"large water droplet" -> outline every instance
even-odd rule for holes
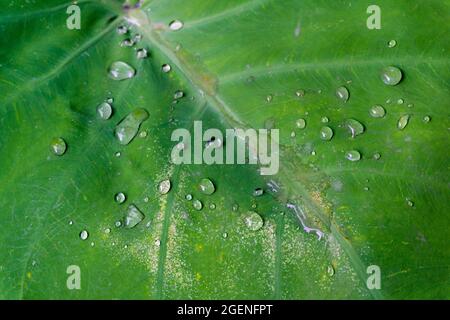
[[[54,154],[58,156],[61,156],[65,153],[67,149],[67,145],[64,139],[60,138],[53,138],[50,145],[51,150]]]
[[[112,106],[107,102],[102,102],[97,108],[97,112],[100,118],[104,120],[107,120],[111,117],[112,113]]]
[[[385,116],[386,112],[384,108],[380,105],[376,105],[372,107],[371,108],[369,112],[372,117],[377,118],[381,118]]]
[[[126,195],[122,192],[120,192],[115,195],[115,201],[119,204],[121,204],[125,202],[126,200]]]
[[[182,22],[178,20],[172,20],[174,21],[170,22],[169,27],[171,30],[176,31],[177,31],[183,28],[184,25],[183,22]]]
[[[347,119],[344,124],[347,128],[351,134],[352,138],[354,138],[358,135],[362,134],[364,131],[365,130],[363,125],[358,120],[352,119]]]
[[[301,118],[297,120],[296,123],[297,128],[302,129],[304,129],[306,126],[306,120],[302,118]]]
[[[409,123],[410,115],[403,115],[398,121],[397,126],[399,130],[403,130],[408,124]]]
[[[326,126],[325,126],[321,128],[320,133],[320,138],[325,141],[328,141],[332,139],[333,135],[334,134],[332,129],[330,127]]]
[[[169,179],[168,179],[161,181],[158,186],[158,190],[162,195],[166,194],[170,191],[171,187],[171,183]]]
[[[125,145],[129,144],[137,134],[140,126],[142,122],[148,118],[148,112],[144,109],[140,108],[136,109],[129,114],[116,126],[115,130],[115,134],[120,144]]]
[[[253,211],[249,211],[248,213],[244,215],[244,222],[247,227],[248,228],[253,231],[256,231],[262,228],[264,224],[264,222],[261,216],[257,213]]]
[[[349,92],[347,88],[343,86],[336,89],[336,96],[341,100],[344,102],[347,102],[349,98]]]
[[[390,66],[383,69],[382,68],[381,77],[382,81],[387,85],[393,86],[398,84],[402,79],[402,73],[400,69],[396,67]]]
[[[215,191],[215,187],[213,183],[210,179],[205,178],[203,179],[202,179],[199,185],[200,191],[205,194],[208,195],[210,195],[214,193]]]
[[[81,231],[79,236],[81,240],[87,240],[89,236],[89,234],[87,230],[82,230],[84,231]]]
[[[351,161],[359,161],[361,159],[361,155],[359,151],[355,150],[351,150],[346,153],[346,159],[350,160]]]
[[[203,204],[199,199],[198,201],[197,199],[193,201],[193,205],[194,209],[198,210],[198,211],[202,210],[203,206]]]
[[[109,69],[109,75],[111,79],[120,81],[121,80],[129,79],[134,77],[136,72],[135,69],[126,63],[121,61],[117,61],[112,63]]]
[[[128,208],[125,218],[125,227],[128,228],[132,228],[134,227],[142,221],[145,217],[145,215],[134,205],[130,205]]]

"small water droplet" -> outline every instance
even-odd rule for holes
[[[258,197],[263,195],[264,194],[264,190],[261,188],[256,188],[253,192],[253,196]]]
[[[273,95],[269,94],[271,95],[267,95],[266,97],[266,101],[270,103],[273,99]]]
[[[162,71],[165,73],[167,73],[171,71],[171,66],[168,64],[163,64],[162,67]]]
[[[248,213],[244,215],[244,222],[248,229],[252,230],[253,231],[257,231],[263,227],[264,223],[264,222],[261,216],[257,213],[253,211],[249,211]]]
[[[142,131],[139,135],[140,138],[146,138],[148,134],[147,131]]]
[[[332,138],[334,134],[333,131],[330,127],[326,126],[325,126],[321,128],[320,133],[320,138],[325,141],[330,141]]]
[[[400,98],[397,100],[397,104],[402,105],[404,103],[404,99]]]
[[[96,245],[94,244],[96,243],[92,242],[90,243],[91,247],[94,247]]]
[[[117,61],[112,63],[109,69],[109,75],[111,79],[119,81],[129,79],[134,77],[136,72],[135,69],[126,63],[121,61]]]
[[[120,204],[124,203],[126,200],[126,195],[124,193],[120,192],[115,195],[115,201]]]
[[[199,199],[198,201],[197,199],[193,201],[193,205],[194,209],[198,210],[198,211],[202,210],[203,206],[203,204]]]
[[[237,210],[238,212],[239,206],[238,204],[237,204],[233,204],[232,207],[232,211],[236,212]]]
[[[145,109],[140,108],[134,110],[130,113],[121,121],[117,125],[115,129],[115,135],[118,140],[120,144],[125,145],[129,144],[134,138],[137,134],[141,123],[147,119],[149,115]]]
[[[134,227],[142,221],[145,217],[145,215],[133,204],[128,207],[127,212],[125,216],[125,228],[129,228],[129,229]]]
[[[156,239],[155,242],[155,246],[160,247],[161,243],[162,242],[158,239]]]
[[[388,47],[391,48],[395,47],[397,45],[397,41],[393,39],[388,42]]]
[[[178,20],[174,20],[170,22],[169,27],[172,31],[177,31],[182,29],[184,25],[183,22],[182,22]]]
[[[215,191],[215,187],[213,183],[210,179],[205,178],[201,180],[199,186],[200,190],[203,194],[210,195],[214,193]]]
[[[167,194],[170,191],[171,187],[171,183],[169,179],[168,179],[161,181],[158,186],[158,191],[163,195]]]
[[[184,97],[184,92],[180,90],[179,90],[175,92],[174,95],[174,99],[176,100],[180,99]]]
[[[414,104],[413,103],[409,103],[407,106],[409,107],[407,108],[413,108],[414,106]]]
[[[321,122],[324,123],[328,123],[329,122],[329,118],[325,116],[321,118]]]
[[[305,95],[305,91],[303,90],[297,90],[295,94],[296,94],[297,97],[304,97]]]
[[[351,161],[359,161],[361,159],[361,155],[359,151],[355,150],[351,150],[346,153],[346,159],[350,160]]]
[[[86,230],[84,230],[80,232],[79,236],[81,240],[84,240],[88,239],[89,235],[88,231]]]
[[[190,194],[188,194],[185,196],[186,200],[191,201],[193,198],[194,197]]]
[[[148,52],[145,48],[141,48],[136,51],[136,57],[139,59],[144,59],[148,57]]]
[[[342,87],[337,88],[335,93],[336,95],[341,101],[346,102],[348,101],[349,97],[349,92],[347,88],[343,86],[340,86]]]
[[[116,157],[120,157],[121,156],[121,152],[116,152],[115,155]]]
[[[122,226],[122,222],[119,220],[115,222],[115,227],[119,228],[120,227]]]
[[[380,105],[376,105],[372,107],[371,108],[369,112],[372,117],[377,118],[381,118],[385,116],[386,112],[384,108]]]
[[[295,130],[294,132],[293,130],[290,134],[291,138],[295,138],[296,136]]]
[[[327,268],[327,273],[329,276],[333,276],[335,274],[335,270],[333,266],[334,265],[329,265]]]
[[[107,102],[102,102],[97,108],[97,112],[100,118],[104,120],[108,120],[111,117],[112,113],[112,109],[111,105]]]
[[[69,225],[73,225],[73,221],[71,219],[69,222]]]
[[[407,200],[407,205],[410,207],[414,207],[414,202],[412,200],[408,199]]]
[[[427,115],[428,116],[424,116],[423,121],[423,122],[428,123],[431,121],[431,117]]]
[[[123,39],[125,40],[121,41],[120,46],[123,47],[131,47],[135,45],[133,44],[135,44],[133,40],[129,39]]]
[[[135,34],[133,38],[133,41],[136,43],[140,42],[142,39],[142,35],[140,34]]]
[[[352,138],[354,138],[358,135],[362,134],[363,133],[365,129],[362,123],[355,119],[347,119],[344,124],[347,128],[351,134]]]
[[[301,118],[297,120],[296,123],[297,128],[302,129],[304,129],[306,126],[306,120],[302,118]]]
[[[382,68],[381,74],[380,76],[383,82],[387,85],[394,86],[398,84],[402,79],[402,73],[400,69],[396,67],[392,66],[390,66],[383,69]]]
[[[110,228],[106,228],[105,231],[106,234],[108,234],[112,231],[111,230]]]
[[[405,128],[408,124],[409,123],[410,115],[404,115],[398,120],[397,127],[400,130],[406,129]]]
[[[121,25],[117,27],[116,31],[117,33],[122,35],[127,33],[128,31],[128,30],[127,26],[123,25]]]
[[[378,160],[381,158],[381,154],[380,153],[376,153],[373,155],[373,159]]]
[[[211,203],[209,207],[212,211],[213,210],[216,208],[216,205],[213,203]]]
[[[67,149],[67,145],[64,139],[59,137],[59,138],[53,138],[50,144],[51,150],[54,154],[58,156],[62,156],[66,151]]]
[[[228,233],[226,232],[225,231],[222,235],[222,237],[226,239],[228,237]]]

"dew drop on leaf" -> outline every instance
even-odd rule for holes
[[[184,92],[180,90],[179,90],[175,92],[174,95],[174,99],[180,99],[184,97]]]
[[[197,199],[193,201],[193,205],[194,209],[198,211],[202,210],[203,206],[203,204],[199,199],[198,201]]]
[[[184,25],[183,22],[182,22],[178,20],[174,20],[170,22],[169,27],[172,31],[177,31],[182,29]]]
[[[351,150],[346,153],[346,159],[350,161],[359,161],[361,159],[361,155],[359,151],[355,150]]]
[[[132,228],[139,224],[145,217],[145,215],[133,204],[128,207],[127,212],[125,216],[125,224],[124,222],[125,228]]]
[[[321,128],[320,133],[320,138],[325,141],[330,141],[332,139],[333,135],[334,134],[332,129],[330,128],[331,127],[325,126]]]
[[[136,109],[129,114],[116,126],[115,131],[115,135],[118,140],[120,144],[125,145],[129,144],[134,138],[137,134],[140,126],[142,122],[148,118],[148,112],[144,109],[140,108]]]
[[[349,92],[347,88],[343,86],[342,86],[338,88],[337,88],[335,93],[338,98],[339,99],[344,102],[347,102],[349,98]]]
[[[423,122],[427,123],[431,121],[431,117],[429,116],[424,116],[423,121]]]
[[[371,107],[369,112],[372,117],[377,118],[381,118],[385,116],[386,112],[384,108],[380,105],[376,105],[372,107]]]
[[[66,151],[67,149],[67,145],[64,139],[59,137],[60,138],[56,138],[52,139],[50,146],[51,150],[54,154],[58,156],[62,156]]]
[[[110,67],[108,72],[111,79],[119,81],[129,79],[134,77],[136,73],[135,69],[128,64],[124,62],[120,61],[117,61],[112,63]]]
[[[127,33],[128,31],[128,30],[127,26],[123,25],[121,25],[117,27],[116,31],[117,33],[122,35]]]
[[[136,57],[139,59],[144,59],[148,57],[148,53],[146,49],[142,48],[136,51]]]
[[[97,113],[101,119],[106,120],[107,120],[111,117],[112,113],[112,108],[109,102],[102,102],[97,108]]]
[[[395,47],[397,45],[397,41],[393,39],[388,42],[388,47],[391,48]]]
[[[297,120],[296,123],[297,128],[302,129],[304,129],[306,126],[306,120],[302,118],[301,118]]]
[[[185,196],[186,200],[191,201],[193,198],[194,197],[190,194],[188,194]]]
[[[169,179],[168,179],[161,181],[158,186],[158,191],[163,195],[167,194],[170,191],[171,187],[171,183]]]
[[[125,202],[126,201],[126,197],[124,193],[122,192],[120,192],[115,195],[115,199],[116,203],[121,204]]]
[[[402,79],[402,71],[398,68],[396,67],[390,66],[383,69],[382,68],[381,74],[381,78],[383,82],[387,85],[394,86],[398,84]]]
[[[162,71],[165,73],[167,73],[171,71],[171,66],[168,64],[163,64],[162,67]]]
[[[258,196],[262,196],[264,192],[265,191],[261,188],[256,188],[253,192],[253,196],[258,197]]]
[[[363,124],[357,120],[353,119],[347,119],[344,124],[345,126],[349,131],[352,137],[353,138],[354,138],[358,135],[362,134],[364,131],[365,130]]]
[[[123,39],[125,40],[121,41],[120,46],[123,47],[131,47],[135,45],[133,44],[135,44],[133,40],[129,39]]]
[[[400,130],[406,129],[405,128],[408,124],[409,123],[410,115],[404,115],[398,120],[397,127]]]
[[[199,186],[200,190],[203,194],[210,195],[214,193],[215,191],[215,187],[213,183],[210,179],[205,178],[201,180]]]
[[[89,236],[89,234],[87,230],[82,230],[84,231],[81,231],[79,236],[81,240],[87,240]]]
[[[244,215],[244,222],[247,228],[253,231],[257,231],[263,227],[264,223],[264,222],[261,216],[257,213],[253,211],[250,211]]]

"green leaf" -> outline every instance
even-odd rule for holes
[[[58,0],[5,3],[0,14],[0,220],[0,299],[64,298],[139,299],[199,298],[282,299],[373,299],[448,298],[450,250],[448,205],[449,51],[447,36],[450,1],[432,0],[420,3],[381,0],[381,30],[371,30],[366,27],[368,1],[284,0],[234,0],[226,1],[184,0],[144,1],[141,8],[124,11],[120,1],[77,1],[81,9],[81,30],[69,30],[66,25],[68,3]],[[194,120],[202,120],[204,129],[255,128],[273,127],[280,130],[280,170],[275,176],[260,176],[256,165],[176,165],[171,163],[172,133],[176,128],[192,129]],[[136,136],[128,145],[121,145],[114,136],[115,126],[132,111],[144,108],[150,116],[140,125],[139,132],[147,132],[147,137]],[[126,62],[136,70],[135,78],[116,82],[108,76],[108,68],[116,61]],[[144,220],[132,228],[116,227],[132,203],[144,214]],[[396,66],[403,72],[403,80],[396,86],[386,86],[379,76],[382,68]],[[119,35],[115,28],[127,22],[133,24],[131,34],[141,34],[143,39],[132,48],[119,46],[130,35]],[[69,290],[66,284],[70,265],[81,267],[81,290]],[[244,219],[249,211],[255,211],[264,219],[264,226],[257,231],[247,228]],[[368,266],[380,266],[381,289],[368,289]],[[112,119],[99,119],[96,107],[110,97],[114,98]],[[49,146],[59,136],[68,144],[63,156],[55,156]],[[199,183],[209,177],[217,189],[210,196],[200,192]],[[362,124],[365,131],[352,138],[347,128],[350,118]],[[383,118],[370,117],[370,107],[381,104],[387,113]],[[159,182],[170,178],[171,190],[163,196],[158,190]],[[320,129],[328,125],[334,132],[330,141],[321,140]],[[336,98],[336,89],[343,86],[349,90],[348,102]],[[361,155],[360,161],[347,161],[346,152],[356,149]],[[199,212],[185,196],[189,194],[204,204]],[[168,24],[177,19],[185,24],[179,31],[172,31]],[[409,114],[408,124],[402,131],[397,128],[398,119]],[[135,49],[146,48],[150,57],[137,60]],[[117,192],[124,192],[127,199],[122,205],[114,201]],[[321,240],[314,231],[305,232],[302,224],[325,233]],[[180,89],[186,95],[174,104],[174,93]],[[295,126],[298,118],[307,121],[304,130]],[[261,197],[252,196],[256,187],[266,190]],[[162,72],[163,63],[171,65],[171,72]],[[89,232],[86,240],[79,239],[82,231]],[[391,39],[398,43],[392,49],[387,45]]]

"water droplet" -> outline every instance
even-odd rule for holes
[[[162,71],[165,73],[167,73],[171,71],[171,66],[168,64],[163,64],[162,67]]]
[[[233,210],[234,212],[238,211],[239,207],[239,205],[237,204],[233,204],[232,208],[232,212]]]
[[[169,27],[172,31],[177,31],[182,29],[184,25],[183,22],[182,22],[178,20],[172,20],[174,21],[170,22]]]
[[[257,213],[253,211],[249,211],[244,217],[244,222],[247,227],[248,228],[253,231],[256,231],[262,228],[264,224],[264,222],[261,216]]]
[[[373,159],[378,160],[381,158],[381,154],[380,153],[376,153],[373,155]]]
[[[73,225],[73,221],[71,219],[69,222],[69,225]]]
[[[329,122],[329,118],[325,116],[321,118],[321,122],[324,123],[328,123]]]
[[[124,203],[126,201],[126,197],[124,193],[120,192],[115,195],[115,201],[120,204]]]
[[[399,130],[403,130],[408,124],[409,123],[410,115],[404,115],[398,120],[397,127]]]
[[[188,194],[185,196],[186,200],[191,201],[193,198],[194,197],[190,194]]]
[[[261,188],[256,188],[253,192],[253,196],[258,197],[258,196],[262,196],[264,192],[265,191]]]
[[[90,243],[91,247],[94,247],[96,245],[94,244],[96,243],[92,242]]]
[[[273,95],[269,94],[271,95],[267,95],[266,98],[266,100],[269,104],[273,99]]]
[[[222,235],[222,237],[226,239],[228,237],[228,233],[226,232],[225,231]]]
[[[325,141],[328,141],[332,139],[333,135],[334,134],[332,129],[330,127],[326,126],[325,126],[321,128],[320,133],[320,138]]]
[[[290,134],[291,138],[295,138],[296,136],[295,130],[294,132],[293,130]]]
[[[155,242],[155,246],[160,247],[161,243],[162,242],[158,239],[156,239]]]
[[[215,187],[213,183],[210,179],[205,178],[203,179],[202,179],[199,185],[200,190],[203,194],[210,195],[214,193],[215,191]]]
[[[413,207],[414,206],[414,202],[409,199],[407,199],[407,204],[409,207]]]
[[[383,69],[382,68],[381,74],[381,78],[383,82],[387,85],[394,86],[398,84],[402,79],[402,73],[400,69],[396,67],[390,66]]]
[[[386,112],[384,108],[380,105],[376,105],[372,107],[371,108],[369,112],[372,117],[377,118],[381,118],[385,116]]]
[[[413,108],[414,106],[414,104],[413,103],[409,103],[407,106],[409,107],[407,108]]]
[[[139,59],[144,59],[148,57],[148,51],[146,49],[142,48],[136,51],[136,57]]]
[[[327,273],[329,276],[333,276],[335,274],[335,270],[333,266],[334,265],[329,265],[327,268]]]
[[[146,138],[148,134],[147,131],[142,131],[139,135],[140,138]]]
[[[86,230],[84,230],[80,232],[79,236],[81,240],[84,240],[88,239],[89,235],[88,231]]]
[[[195,200],[194,199],[193,204],[194,209],[198,210],[198,211],[202,210],[203,206],[203,203],[199,200]]]
[[[111,79],[119,81],[132,78],[134,77],[136,72],[135,69],[126,63],[121,61],[117,61],[112,63],[109,69],[109,75]]]
[[[174,95],[174,99],[176,100],[180,99],[184,97],[184,92],[180,90],[179,90],[175,92]]]
[[[346,102],[348,101],[349,97],[349,92],[347,88],[343,86],[340,86],[342,87],[337,88],[335,93],[336,95],[341,101]]]
[[[128,207],[127,212],[125,218],[125,228],[132,228],[134,227],[142,221],[145,217],[145,215],[133,204]]]
[[[106,234],[108,234],[112,231],[111,230],[110,228],[106,228],[105,231]]]
[[[400,98],[397,100],[397,104],[402,105],[404,103],[404,99]]]
[[[51,142],[50,146],[53,153],[58,156],[62,156],[66,151],[67,149],[67,145],[64,139],[62,138],[54,138]]]
[[[302,129],[304,129],[306,126],[306,120],[302,118],[301,118],[297,120],[296,123],[297,128]]]
[[[216,208],[216,205],[213,203],[211,203],[209,207],[212,211],[213,210]]]
[[[347,159],[351,161],[359,161],[361,158],[361,153],[356,150],[351,150],[346,153],[346,159]]]
[[[347,119],[344,124],[347,128],[351,134],[352,138],[354,138],[358,135],[362,134],[364,131],[365,130],[363,125],[358,120],[352,119]]]
[[[133,40],[129,39],[123,39],[125,40],[121,41],[120,46],[123,47],[131,47],[135,45],[133,44],[135,44]]]
[[[133,38],[133,41],[136,43],[140,42],[142,39],[142,35],[140,34],[135,34]]]
[[[170,191],[171,187],[171,183],[169,179],[168,179],[161,181],[158,186],[158,191],[163,195],[167,194]]]
[[[121,25],[117,27],[116,31],[117,33],[122,35],[127,33],[128,31],[128,30],[127,26],[123,25]]]
[[[388,47],[391,48],[395,47],[397,45],[397,41],[393,39],[394,40],[390,40],[388,43]]]
[[[116,157],[120,157],[121,156],[121,152],[116,152],[115,155]]]
[[[115,222],[115,227],[119,228],[120,227],[122,226],[122,222],[119,220]]]
[[[296,94],[297,97],[304,97],[305,95],[305,91],[303,90],[297,90],[295,94]]]
[[[112,109],[111,105],[107,102],[102,102],[97,108],[97,112],[100,118],[104,120],[108,120],[111,117],[112,113]]]
[[[431,121],[431,117],[429,116],[424,116],[423,120],[426,124],[427,123]]]
[[[115,135],[118,140],[120,144],[125,145],[129,144],[134,138],[137,134],[140,126],[142,122],[148,118],[148,112],[144,109],[140,108],[136,109],[129,114],[121,121],[117,125],[115,129]]]

